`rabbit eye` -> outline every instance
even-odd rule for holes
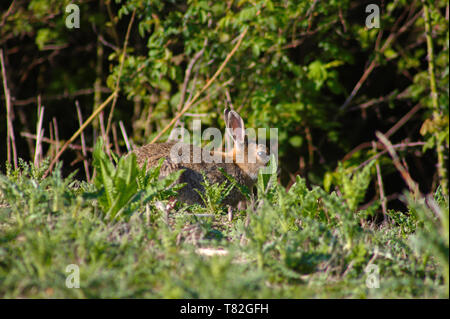
[[[264,151],[258,151],[257,154],[258,156],[262,157],[266,156],[266,152]]]

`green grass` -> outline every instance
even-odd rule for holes
[[[260,175],[257,185],[257,196],[250,196],[247,210],[235,210],[231,221],[225,207],[220,206],[222,185],[209,185],[205,195],[210,205],[205,208],[196,206],[165,209],[175,190],[169,188],[175,176],[158,181],[158,167],[146,173],[135,165],[135,158],[131,156],[113,165],[98,147],[93,161],[97,171],[93,184],[76,181],[72,177],[62,178],[59,166],[46,180],[41,177],[46,167],[44,162],[39,169],[22,162],[19,169],[0,176],[0,297],[9,298],[297,298],[448,298],[448,259],[449,253],[448,202],[437,192],[433,198],[413,200],[406,194],[409,210],[405,212],[389,211],[391,223],[381,226],[372,222],[378,203],[364,210],[357,210],[370,177],[371,166],[344,179],[348,185],[337,185],[346,192],[341,197],[317,187],[309,189],[301,177],[288,191],[276,182],[276,176]],[[66,267],[71,264],[78,264],[80,272],[80,289],[66,287]],[[368,275],[365,271],[368,265],[376,265],[379,270],[379,288],[367,288]],[[216,249],[227,254],[208,256],[200,253],[199,248]],[[208,213],[207,217],[195,215]]]

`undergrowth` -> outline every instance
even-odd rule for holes
[[[359,208],[373,173],[373,163],[353,173],[338,169],[335,179],[336,191],[329,192],[319,187],[308,188],[303,178],[297,176],[296,182],[288,191],[277,182],[277,175],[259,175],[255,193],[245,193],[249,199],[246,210],[235,210],[231,216],[220,203],[230,186],[204,184],[205,192],[201,194],[205,207],[174,204],[172,199],[180,185],[173,185],[179,172],[159,181],[159,168],[138,168],[134,155],[111,161],[98,143],[94,153],[95,178],[92,184],[74,180],[73,175],[63,178],[58,165],[49,178],[41,178],[49,163],[44,161],[38,168],[22,161],[17,171],[8,167],[6,175],[0,175],[0,297],[7,298],[69,298],[365,298],[449,298],[449,222],[448,201],[439,190],[432,196],[414,199],[406,192],[403,197],[409,211],[389,211],[386,223],[376,222],[377,202],[363,210]],[[80,288],[67,288],[68,265],[79,266]],[[211,254],[204,255],[205,247]]]

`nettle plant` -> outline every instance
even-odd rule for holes
[[[128,218],[139,208],[151,201],[160,200],[166,200],[171,197],[176,195],[176,191],[185,185],[181,184],[170,187],[179,177],[182,171],[174,172],[163,179],[159,179],[159,173],[163,160],[160,161],[158,166],[147,169],[147,164],[140,168],[137,163],[136,159],[136,155],[132,153],[119,159],[111,152],[115,164],[111,162],[103,148],[103,143],[100,137],[94,149],[93,158],[93,163],[96,173],[93,183],[97,190],[97,198],[99,206],[105,214],[105,218],[112,220],[124,217]]]

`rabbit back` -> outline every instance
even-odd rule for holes
[[[186,183],[185,187],[178,191],[178,200],[190,204],[204,204],[198,192],[204,193],[204,188],[202,184],[204,181],[203,173],[210,184],[222,183],[226,180],[228,186],[230,182],[218,168],[222,168],[226,173],[234,178],[240,184],[251,187],[253,183],[235,163],[225,163],[225,159],[223,156],[221,162],[217,163],[207,163],[203,161],[199,163],[194,163],[194,153],[203,154],[204,150],[197,146],[184,144],[186,147],[190,147],[190,156],[189,160],[178,163],[172,161],[170,155],[171,149],[175,146],[177,142],[165,142],[167,143],[148,144],[134,151],[136,155],[138,164],[141,166],[146,162],[149,167],[156,166],[161,158],[165,158],[160,171],[160,177],[163,178],[173,172],[184,169],[184,171],[175,183]],[[222,203],[226,205],[236,206],[240,200],[245,200],[243,195],[235,186]]]

